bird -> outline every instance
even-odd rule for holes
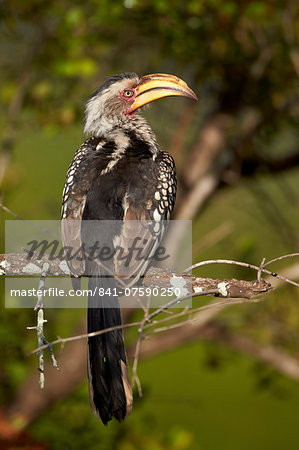
[[[140,77],[131,71],[112,76],[102,83],[89,98],[86,104],[84,132],[89,136],[76,152],[67,172],[62,201],[62,241],[64,246],[82,249],[82,258],[69,258],[68,263],[74,287],[80,286],[80,276],[89,276],[88,293],[98,289],[97,295],[88,295],[87,330],[91,333],[110,328],[119,328],[88,338],[88,380],[90,404],[94,415],[106,425],[113,417],[121,423],[132,411],[133,398],[123,337],[117,287],[122,277],[129,287],[139,281],[149,266],[149,259],[135,260],[127,266],[121,261],[111,258],[105,266],[93,260],[87,250],[96,237],[97,245],[119,246],[127,250],[139,234],[147,248],[156,248],[162,238],[174,207],[177,185],[174,160],[168,152],[160,150],[154,133],[139,111],[147,104],[163,97],[178,96],[197,100],[196,95],[182,79],[170,74],[156,73]],[[109,287],[116,295],[106,294]],[[97,223],[103,223],[99,232]],[[149,226],[138,225],[144,223],[153,224]]]

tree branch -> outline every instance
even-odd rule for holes
[[[214,296],[226,298],[250,298],[256,295],[267,293],[272,289],[271,285],[263,280],[259,281],[250,281],[231,279],[222,279],[204,278],[198,277],[184,273],[179,273],[164,269],[151,267],[143,279],[143,285],[147,287],[172,288],[174,285],[179,284],[192,295],[204,291],[210,291],[215,290]],[[31,255],[28,260],[28,254],[24,253],[13,253],[5,255],[0,255],[0,275],[8,275],[12,276],[27,275],[41,276],[44,272],[48,275],[67,276],[70,274],[66,261],[62,261],[59,259],[52,260],[48,255],[39,260],[38,255]],[[246,267],[250,267],[250,265],[243,263]],[[271,274],[271,271],[261,270]],[[218,260],[222,262],[227,260]],[[203,262],[197,264],[203,265]]]

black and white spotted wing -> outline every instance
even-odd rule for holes
[[[100,139],[92,137],[84,142],[77,151],[69,167],[67,174],[63,192],[62,207],[62,238],[63,246],[73,248],[72,253],[78,251],[81,247],[81,222],[86,200],[86,196],[91,184],[93,178],[96,174],[92,170],[92,162],[97,151],[101,146]],[[68,261],[69,268],[73,275],[79,275],[84,273],[85,267],[84,258],[81,262],[77,257]]]
[[[144,173],[145,188],[141,193],[144,199],[136,198],[136,184],[133,184],[131,193],[129,183],[124,203],[124,218],[118,242],[125,254],[129,253],[132,248],[136,247],[136,238],[143,256],[141,258],[137,251],[133,254],[129,265],[126,265],[126,261],[122,261],[115,260],[115,271],[118,277],[124,279],[128,279],[128,285],[133,285],[139,277],[144,274],[153,256],[163,237],[174,206],[176,194],[176,178],[174,160],[167,152],[159,152],[151,167],[148,165],[148,173]],[[142,178],[142,169],[139,174]]]

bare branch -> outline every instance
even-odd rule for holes
[[[90,333],[86,333],[66,338],[58,338],[57,340],[53,341],[50,343],[45,344],[40,347],[37,348],[28,353],[28,355],[31,355],[36,353],[47,348],[51,345],[52,346],[59,344],[64,344],[68,342],[84,339],[85,339],[110,332],[110,331],[114,331],[120,329],[139,326],[141,322],[132,322],[134,323],[124,324],[118,326],[107,328],[106,329],[95,332]]]
[[[283,259],[290,258],[294,257],[299,256],[299,253],[291,253],[293,254],[284,255],[273,259],[264,264],[263,266],[266,266],[271,264],[275,262]]]
[[[143,338],[144,338],[143,333],[143,323],[141,323],[139,329],[139,334],[136,345],[134,357],[132,372],[132,388],[134,385],[134,383],[136,383],[138,391],[139,397],[142,397],[143,395],[141,383],[137,373],[137,369],[139,360],[141,345]]]
[[[263,258],[259,267],[259,269],[257,275],[257,279],[260,283],[261,280],[262,270],[263,269],[265,264],[264,264],[266,259],[264,258]]]
[[[21,220],[25,220],[17,214],[12,211],[0,202],[0,209],[1,209],[11,215],[16,219]]]
[[[199,293],[202,291],[208,291],[215,290],[215,296],[228,298],[250,298],[253,296],[269,292],[272,288],[271,285],[263,280],[261,282],[230,279],[221,279],[203,278],[190,275],[186,273],[179,273],[155,267],[151,267],[143,279],[144,286],[151,286],[167,288],[172,288],[173,284],[171,283],[174,279],[181,280],[184,287],[190,294]],[[38,255],[30,255],[29,259],[27,253],[11,253],[13,254],[0,255],[0,275],[24,275],[25,272],[28,276],[32,275],[39,276],[45,272],[45,267],[47,268],[46,273],[51,275],[62,276],[68,276],[69,274],[67,263],[58,259],[53,260],[46,255],[42,259],[38,259]],[[223,262],[230,264],[235,263],[228,260],[214,260],[201,262],[191,268],[207,264]],[[236,263],[245,267],[257,269],[258,271],[258,267],[245,263]],[[274,274],[264,269],[263,271],[272,275]],[[186,272],[192,269],[188,268]]]
[[[284,281],[297,287],[299,287],[299,283],[297,283],[276,273],[252,264],[231,260],[217,259],[215,260],[209,260],[200,262],[193,265],[184,270],[186,271],[184,272],[189,272],[194,269],[205,265],[212,264],[226,264],[237,265],[258,271],[259,272],[260,271],[272,276],[280,279]],[[291,255],[286,255],[285,257],[289,257],[297,255],[295,254],[289,254]],[[268,264],[268,263],[261,265],[264,266]],[[280,259],[284,258],[284,257],[280,257]]]
[[[27,327],[28,330],[37,330],[38,346],[39,370],[40,378],[39,380],[40,388],[44,389],[45,382],[44,369],[44,350],[40,347],[48,348],[52,361],[53,365],[58,371],[59,369],[53,350],[53,345],[47,341],[44,335],[44,323],[48,322],[44,317],[44,295],[45,281],[46,277],[44,273],[40,278],[38,289],[39,294],[37,302],[34,310],[38,310],[37,317],[37,325],[32,327]]]
[[[246,299],[224,300],[217,302],[213,302],[207,305],[202,306],[188,311],[184,310],[183,312],[173,315],[173,316],[164,318],[146,325],[144,328],[147,329],[151,327],[155,327],[153,330],[150,330],[151,333],[157,333],[162,331],[166,331],[172,328],[179,328],[186,325],[186,323],[192,324],[200,322],[202,325],[207,322],[211,320],[215,315],[220,310],[226,307],[238,304],[251,303],[257,303],[263,301],[263,298],[259,298],[257,299]],[[176,319],[183,316],[188,316],[189,318],[183,321],[168,326],[162,327],[158,327],[156,326],[164,322],[168,322],[172,320]],[[202,314],[205,310],[208,314]]]
[[[44,318],[43,310],[42,308],[38,310],[37,319],[37,326],[29,327],[26,328],[29,330],[35,330],[37,331],[38,343],[38,348],[39,348],[45,344],[44,336],[43,331],[44,323],[48,322]],[[39,363],[39,380],[40,388],[43,389],[44,387],[44,379],[45,381],[44,372],[44,351],[40,350],[36,353],[38,353]],[[49,344],[47,342],[46,348]]]
[[[149,295],[147,299],[147,304],[145,308],[144,309],[144,317],[140,324],[138,331],[139,335],[137,341],[135,351],[132,372],[132,386],[134,386],[135,381],[137,386],[139,397],[143,396],[141,383],[137,373],[137,369],[138,365],[141,346],[142,341],[144,338],[144,328],[148,318],[150,305],[150,301],[151,297]]]

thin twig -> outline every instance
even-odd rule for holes
[[[180,297],[170,301],[164,305],[159,308],[147,317],[146,323],[151,322],[154,317],[163,312],[167,309],[188,299],[199,296],[205,296],[214,295],[219,293],[219,289],[212,289],[210,290],[204,291],[186,295],[187,296]]]
[[[15,218],[19,220],[26,220],[24,219],[17,214],[15,213],[0,202],[0,208],[11,215]]]
[[[143,395],[141,383],[137,372],[138,365],[142,340],[144,339],[144,326],[146,321],[149,314],[149,309],[150,307],[151,295],[147,296],[147,301],[146,306],[147,307],[143,308],[144,312],[144,317],[140,324],[138,331],[139,335],[138,334],[138,339],[136,345],[133,364],[132,373],[132,386],[134,386],[135,381],[137,386],[139,397],[142,397]]]
[[[273,259],[269,261],[264,264],[264,267],[273,263],[280,260],[287,258],[299,256],[299,253],[291,253],[293,254],[284,255]]]
[[[141,344],[144,337],[143,334],[143,328],[141,323],[139,330],[139,334],[136,345],[135,350],[133,365],[132,372],[132,385],[133,387],[135,382],[136,383],[138,391],[139,397],[142,397],[143,395],[141,383],[137,373],[138,364],[139,360]]]
[[[36,354],[39,350],[43,350],[47,348],[51,345],[53,346],[58,344],[62,344],[64,345],[65,343],[77,340],[84,339],[91,337],[92,337],[116,330],[126,328],[139,326],[141,322],[132,322],[134,323],[127,324],[123,324],[118,326],[107,328],[104,330],[96,331],[98,332],[86,333],[66,338],[61,338],[61,337],[50,343],[42,345],[42,346],[35,349],[29,352],[28,355]]]
[[[34,329],[37,330],[38,346],[37,353],[39,360],[39,368],[40,378],[39,383],[41,389],[44,389],[45,380],[44,369],[44,350],[42,347],[48,348],[52,361],[54,367],[58,370],[59,369],[53,350],[53,345],[46,340],[44,334],[44,323],[48,322],[44,317],[44,309],[43,311],[44,303],[44,294],[46,274],[43,274],[40,278],[39,282],[38,291],[37,302],[34,308],[35,311],[38,310],[37,317],[37,326],[31,327],[26,328],[30,330]]]
[[[44,340],[43,329],[44,323],[48,321],[44,319],[43,309],[41,307],[38,311],[37,318],[37,326],[31,327],[27,327],[28,330],[37,330],[38,344],[39,348],[44,344]],[[44,390],[44,379],[45,381],[44,372],[44,351],[40,349],[37,353],[39,360],[39,371],[40,375],[39,380],[40,388]]]
[[[42,274],[40,278],[38,289],[38,293],[37,297],[38,299],[36,304],[34,308],[34,311],[41,309],[43,309],[44,305],[44,294],[45,284],[46,274]]]
[[[17,220],[23,221],[27,223],[28,223],[35,228],[47,233],[50,235],[54,236],[56,238],[57,236],[48,230],[36,224],[35,221],[30,220],[26,219],[21,216],[20,216],[8,208],[0,201],[0,209],[1,209],[11,215]],[[27,250],[25,249],[24,249],[25,251]]]
[[[186,323],[194,323],[201,319],[201,314],[198,313],[206,310],[224,308],[222,307],[233,305],[247,303],[258,303],[264,299],[256,299],[252,300],[246,299],[236,299],[234,300],[226,300],[219,302],[215,302],[189,311],[188,315],[192,316],[197,314],[197,317],[190,318],[186,320],[167,326],[158,328],[154,328],[148,333],[144,336],[148,336],[153,333],[157,333],[171,329],[181,327],[186,325]],[[169,321],[173,317],[167,317],[154,323],[147,324],[144,328],[147,329],[155,326],[163,322]],[[183,315],[183,313],[180,314]]]
[[[266,259],[264,258],[263,258],[259,267],[259,269],[257,273],[257,281],[260,282],[261,282],[261,277],[262,271],[264,267],[264,264]]]
[[[210,260],[202,261],[191,266],[184,270],[184,273],[190,272],[192,270],[199,267],[210,264],[227,264],[236,265],[240,266],[259,271],[261,267],[248,263],[246,263],[238,261],[221,259],[216,259],[214,260]],[[297,283],[276,273],[263,268],[262,272],[282,280],[297,287],[299,287],[299,283]],[[269,263],[267,263],[263,265],[267,265]]]

